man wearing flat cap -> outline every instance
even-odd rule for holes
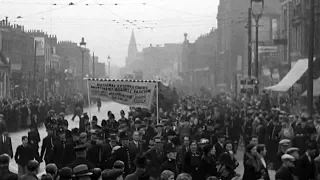
[[[291,140],[287,139],[284,139],[279,142],[279,147],[280,151],[277,153],[274,164],[274,169],[277,170],[281,167],[282,162],[281,159],[282,155],[284,155],[287,149],[290,148],[291,144]]]
[[[295,159],[293,156],[286,154],[285,154],[281,156],[282,164],[280,168],[276,171],[275,178],[277,180],[294,180],[299,179],[296,175],[292,173],[293,171]]]

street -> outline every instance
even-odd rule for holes
[[[91,115],[94,116],[94,115],[98,117],[99,122],[98,123],[100,124],[102,119],[106,119],[107,113],[108,111],[112,111],[115,115],[117,120],[120,116],[120,110],[124,109],[125,113],[129,111],[129,107],[112,102],[102,102],[101,112],[98,112],[96,105],[92,105],[91,108]],[[13,133],[9,133],[12,140],[12,143],[14,154],[17,147],[17,146],[21,144],[21,137],[25,135],[27,135],[28,130],[24,130],[22,131]],[[240,147],[238,151],[236,157],[239,162],[240,166],[236,169],[237,173],[242,174],[243,174],[244,169],[243,164],[242,158],[243,160],[243,147]],[[71,121],[72,115],[70,115],[66,116],[66,118],[69,122],[69,129],[71,129],[75,127],[78,127],[79,121],[78,117],[74,120],[76,121]],[[18,171],[17,165],[14,160],[11,160],[10,165],[10,170],[14,172]],[[39,130],[40,136],[42,140],[46,135],[45,127],[41,127]],[[40,170],[40,174],[44,172],[44,167],[45,167],[44,163],[41,163]],[[273,180],[275,172],[273,171],[269,171],[269,173],[271,180]],[[83,110],[89,114],[89,108],[86,108]],[[41,141],[40,143],[40,147],[41,147]],[[40,148],[39,150],[40,153]]]

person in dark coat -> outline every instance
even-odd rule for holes
[[[286,154],[281,157],[282,159],[283,164],[282,165],[278,170],[275,175],[275,180],[293,180],[298,179],[298,178],[292,171],[294,167],[294,163],[295,159],[293,156]]]
[[[213,176],[217,176],[216,163],[215,155],[216,151],[215,150],[215,146],[208,144],[209,145],[205,145],[203,149],[203,154],[200,162],[199,171],[201,172],[202,178],[198,180],[206,180],[208,177]]]
[[[45,161],[46,164],[50,164],[49,163],[51,159],[53,154],[54,144],[58,139],[53,135],[53,130],[49,125],[46,130],[48,134],[47,135],[43,140],[42,146],[41,148],[40,159]]]
[[[32,123],[31,125],[30,123],[29,129],[30,127],[30,131],[28,133],[28,140],[29,144],[35,148],[37,151],[39,148],[39,142],[41,141],[39,132],[38,131],[37,125],[36,123]]]
[[[191,175],[193,179],[201,179],[201,173],[199,169],[200,166],[201,156],[198,150],[197,143],[196,141],[192,141],[190,144],[190,151],[186,153],[184,160],[184,166],[183,171]]]
[[[218,139],[218,141],[215,145],[216,152],[216,156],[218,157],[224,152],[225,152],[224,146],[225,140],[225,135],[221,133],[219,133],[217,137]]]
[[[267,164],[264,158],[266,154],[267,151],[265,145],[261,144],[257,146],[257,162],[259,170],[257,174],[257,178],[260,179],[266,180],[270,180],[270,176],[269,176]]]
[[[153,180],[153,179],[146,170],[147,166],[147,158],[142,154],[138,154],[136,157],[135,162],[136,168],[135,172],[134,172],[130,174],[125,177],[125,180],[140,180],[143,176],[144,178],[142,179],[149,180]]]
[[[57,131],[57,133],[59,136],[59,140],[54,143],[53,154],[50,163],[55,163],[59,169],[63,167],[64,167],[71,162],[72,162],[75,157],[74,156],[73,144],[72,143],[67,141],[66,138],[66,134],[63,128],[59,128]]]
[[[6,132],[0,132],[0,154],[7,154],[12,158],[13,158],[13,154],[12,145],[11,139]]]
[[[305,154],[301,156],[299,166],[300,173],[299,174],[299,180],[306,180],[315,179],[315,166],[314,159],[317,151],[317,147],[315,143],[309,142],[307,145],[307,150]]]
[[[162,164],[164,161],[165,157],[165,153],[163,153],[163,149],[162,144],[160,137],[156,137],[154,138],[155,146],[146,152],[145,156],[147,157],[150,162],[150,164],[147,168],[148,172],[150,173],[151,177],[155,178],[155,179],[159,177],[161,173],[160,168]]]
[[[134,172],[135,171],[134,160],[132,157],[133,157],[128,147],[129,145],[129,141],[128,136],[126,132],[121,132],[119,136],[121,142],[121,146],[119,148],[115,147],[114,153],[112,158],[115,163],[116,160],[120,160],[124,162],[125,166],[125,174],[129,174]]]
[[[97,98],[97,103],[98,111],[99,113],[102,105],[101,100],[100,98]]]
[[[279,142],[280,150],[277,154],[275,158],[274,166],[274,170],[278,170],[281,166],[282,162],[281,159],[282,155],[284,155],[287,149],[290,148],[291,142],[291,141],[287,139],[284,139]]]
[[[103,143],[103,133],[101,132],[96,132],[93,136],[92,134],[92,139],[94,139],[94,143],[93,143],[92,147],[89,148],[87,154],[87,160],[88,160],[93,164],[94,164],[96,168],[98,168],[102,169],[103,163],[105,162],[106,158],[104,155],[104,148],[105,150]]]
[[[6,154],[2,154],[1,156],[0,154],[0,176],[2,180],[18,180],[18,175],[14,173],[9,170],[10,157]]]
[[[167,160],[165,160],[163,164],[162,164],[160,169],[161,171],[168,170],[172,171],[175,175],[176,178],[181,171],[181,165],[176,161],[177,151],[176,153],[176,148],[170,143],[169,145],[168,143],[166,150],[167,156]]]
[[[91,170],[95,168],[94,164],[93,164],[89,161],[86,159],[86,152],[87,146],[83,144],[79,145],[74,148],[74,150],[76,153],[76,159],[67,165],[67,167],[71,168],[72,169],[77,166],[83,164],[87,165],[90,171]]]

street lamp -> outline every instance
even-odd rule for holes
[[[111,58],[109,54],[107,59],[108,61],[108,76],[110,80],[111,78],[110,65]]]
[[[84,80],[83,82],[84,74],[84,53],[86,49],[86,42],[84,41],[84,37],[82,37],[82,39],[80,43],[80,48],[82,55],[82,64],[81,79],[81,88],[82,90],[84,86],[83,85]]]
[[[255,75],[258,80],[259,78],[259,56],[258,52],[259,44],[259,21],[262,16],[264,7],[264,0],[251,0],[251,7],[252,17],[254,18],[255,22],[256,31],[255,38],[256,42],[255,49],[255,62],[254,60],[255,66]]]

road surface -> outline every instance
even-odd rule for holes
[[[117,103],[111,102],[102,102],[101,112],[98,112],[96,105],[92,105],[90,109],[91,111],[91,115],[94,116],[94,115],[98,117],[99,122],[100,124],[102,119],[107,119],[107,111],[112,111],[115,115],[117,120],[120,116],[120,110],[123,110],[128,113],[129,109],[127,106],[121,105]],[[17,146],[21,144],[21,137],[25,135],[27,135],[28,130],[24,130],[19,132],[10,133],[10,136],[12,140],[12,143],[14,154],[17,147]],[[242,157],[243,159],[243,148],[239,148],[239,151],[237,152],[237,156],[236,156],[240,164],[238,168],[236,170],[239,174],[243,174],[244,169],[243,164]],[[76,121],[71,121],[72,115],[69,115],[65,117],[69,122],[69,129],[73,128],[78,127],[79,121],[78,117],[74,120]],[[17,165],[14,160],[11,160],[10,165],[10,170],[14,172],[17,172]],[[40,136],[42,140],[46,135],[46,132],[44,127],[43,127],[39,129]],[[41,163],[40,170],[40,174],[44,172],[44,163]],[[274,179],[274,171],[269,171],[270,176],[272,180]],[[89,108],[86,108],[83,110],[89,114]],[[40,143],[40,148],[41,146],[41,141]]]

